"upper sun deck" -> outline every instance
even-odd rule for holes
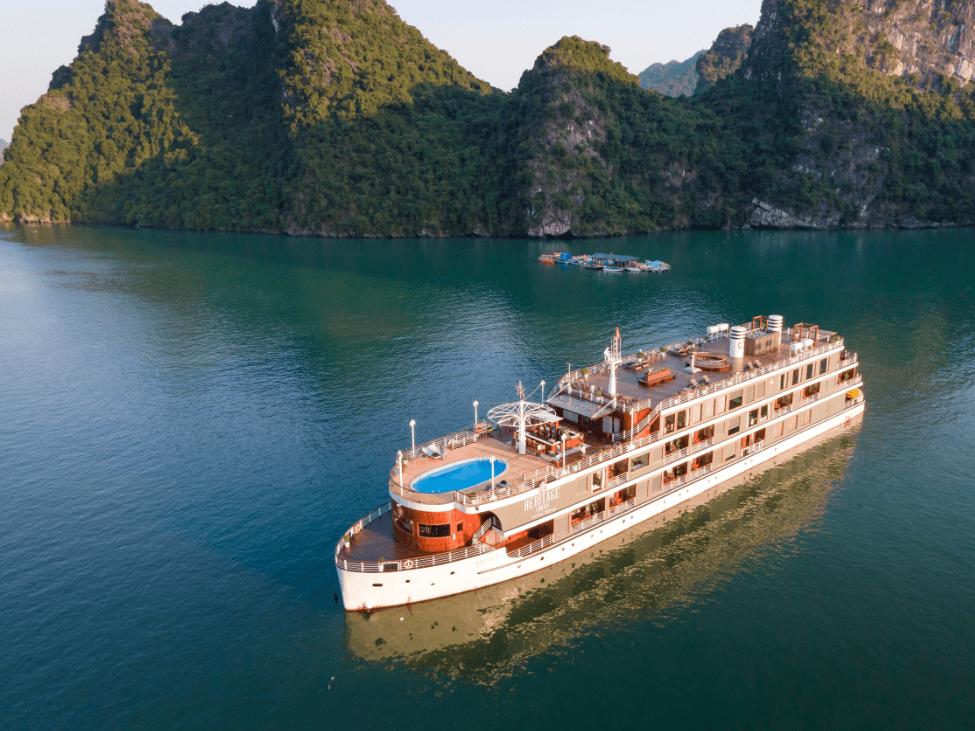
[[[655,430],[653,418],[666,409],[756,380],[777,369],[799,363],[844,346],[836,333],[803,323],[782,331],[770,329],[767,318],[756,318],[751,324],[737,327],[733,336],[727,328],[701,337],[625,357],[620,354],[618,336],[609,360],[615,363],[616,396],[610,395],[611,366],[606,362],[565,375],[550,393],[546,404],[556,410],[553,421],[532,426],[527,435],[529,450],[519,455],[510,428],[494,431],[485,423],[401,453],[402,459],[390,470],[390,494],[417,505],[443,506],[449,504],[472,508],[523,493],[552,480],[620,457],[627,451],[659,439],[664,432]],[[507,463],[507,470],[497,476],[493,490],[489,482],[449,492],[429,493],[412,488],[414,479],[450,462],[493,457]],[[736,339],[745,355],[731,358],[732,338]]]
[[[430,493],[415,490],[410,486],[417,478],[435,469],[454,463],[475,459],[489,459],[493,457],[506,465],[504,471],[498,471],[493,492],[489,482],[461,491],[464,497],[470,497],[474,503],[489,500],[492,492],[497,495],[506,494],[514,484],[522,484],[528,476],[551,467],[554,463],[531,452],[519,454],[515,446],[491,432],[487,424],[481,423],[477,429],[439,439],[436,443],[441,447],[439,456],[432,457],[423,452],[421,448],[405,453],[403,461],[394,466],[390,474],[389,486],[391,493],[407,499],[414,504],[435,506],[454,502],[459,497],[454,492]]]
[[[798,355],[840,341],[835,332],[822,330],[815,326],[801,324],[780,333],[778,345],[740,358],[729,358],[731,338],[728,330],[623,357],[615,373],[616,398],[610,395],[610,365],[602,363],[564,375],[548,397],[547,404],[575,412],[590,418],[619,410],[635,411],[647,409],[676,396],[709,386],[718,388],[724,382],[792,359],[797,356],[792,344],[804,341],[805,346]],[[768,334],[760,317],[746,326],[745,342],[759,340]],[[692,354],[696,371],[692,371]]]

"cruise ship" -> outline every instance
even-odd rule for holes
[[[618,328],[600,364],[564,374],[545,396],[545,382],[528,395],[519,384],[517,401],[496,406],[469,428],[396,453],[388,484],[390,500],[355,523],[336,544],[335,559],[345,610],[359,611],[414,604],[474,590],[527,575],[568,559],[747,472],[752,472],[836,428],[851,425],[866,408],[857,357],[838,334],[804,322],[785,328],[781,316],[771,314],[731,328],[726,323],[708,327],[705,335],[624,356]]]

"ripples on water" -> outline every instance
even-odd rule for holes
[[[536,263],[537,253],[565,246],[519,241],[321,241],[98,228],[0,228],[0,706],[8,728],[427,726],[432,720],[561,727],[614,723],[762,727],[964,726],[972,718],[973,490],[975,409],[975,271],[968,232],[767,234],[702,232],[579,243],[580,250],[613,250],[671,262],[670,275],[608,275]],[[428,439],[472,422],[474,398],[481,408],[513,398],[516,381],[552,383],[567,367],[596,362],[617,324],[629,350],[678,340],[717,322],[740,322],[771,311],[838,330],[860,355],[869,407],[860,433],[838,438],[662,526],[629,535],[574,570],[557,569],[485,593],[419,606],[399,624],[396,612],[346,616],[334,604],[333,544],[351,522],[384,500],[385,476],[396,447],[409,443],[408,420],[417,419],[417,439]]]

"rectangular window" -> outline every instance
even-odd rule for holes
[[[820,375],[825,374],[828,368],[828,357],[821,360],[819,367],[819,371]]]
[[[740,391],[735,394],[729,396],[728,409],[731,410],[741,407],[743,404],[743,392]]]
[[[814,363],[808,363],[806,369],[806,380],[811,379],[814,374]]]
[[[761,407],[761,415],[760,415],[762,420],[766,419],[768,416],[768,405],[766,404]]]
[[[695,438],[694,440],[695,444],[705,441],[714,437],[714,424],[705,428],[698,430],[695,434]]]
[[[441,524],[437,525],[419,524],[419,535],[426,537],[445,537],[450,535],[450,524]]]
[[[748,426],[751,427],[758,423],[758,409],[749,412],[748,417]]]
[[[603,484],[603,476],[602,471],[598,471],[592,475],[592,490],[596,491],[602,488]]]
[[[670,433],[675,430],[676,418],[675,414],[670,414],[665,417],[664,422],[664,433]]]
[[[632,458],[630,468],[632,470],[637,470],[649,466],[649,452]]]
[[[462,533],[463,531],[463,523],[458,523],[457,525],[456,532],[458,533]]]
[[[786,373],[782,373],[780,377],[780,390],[784,390],[786,388],[787,384],[787,375]]]
[[[740,430],[740,422],[735,422],[734,424],[729,426],[728,431],[728,435],[732,435],[737,434]]]
[[[795,369],[792,374],[792,385],[794,385],[798,384],[800,376],[800,369]]]
[[[677,429],[684,429],[687,425],[687,410],[677,413]]]

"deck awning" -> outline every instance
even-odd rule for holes
[[[609,406],[594,403],[584,399],[571,396],[565,393],[561,393],[552,398],[547,401],[548,405],[554,407],[573,412],[589,418],[593,418],[599,415],[606,413],[610,410]]]

